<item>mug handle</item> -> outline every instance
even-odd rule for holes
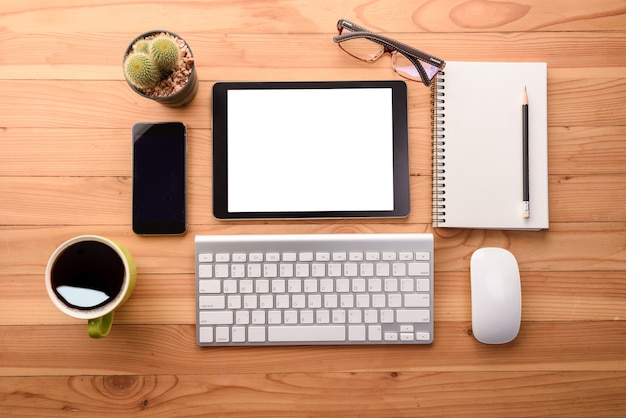
[[[111,312],[101,317],[93,319],[88,319],[88,333],[90,337],[95,338],[100,338],[104,337],[108,335],[111,329],[113,320],[114,313],[112,310]]]

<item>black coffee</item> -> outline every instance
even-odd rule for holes
[[[73,244],[62,252],[58,257],[51,271],[51,283],[55,293],[64,303],[71,307],[84,310],[97,308],[104,305],[114,298],[121,290],[125,273],[124,265],[119,255],[110,247],[103,243],[95,241],[84,241]]]

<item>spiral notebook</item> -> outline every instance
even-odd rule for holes
[[[547,63],[513,62],[506,63],[484,62],[447,62],[445,69],[437,78],[433,86],[433,227],[540,230],[549,228],[548,193]],[[525,89],[528,97],[528,177],[523,175],[524,157],[522,105]],[[523,215],[525,176],[529,194],[529,217]]]

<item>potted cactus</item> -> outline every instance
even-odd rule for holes
[[[150,31],[140,35],[131,42],[124,55],[123,66],[125,79],[131,88],[140,95],[171,107],[180,107],[190,102],[195,96],[198,86],[198,79],[191,50],[185,41],[176,34],[166,31]]]

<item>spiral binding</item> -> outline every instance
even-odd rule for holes
[[[444,123],[445,113],[445,72],[440,72],[436,77],[431,88],[432,130],[433,154],[433,165],[432,169],[433,177],[433,196],[432,211],[433,227],[445,223],[445,177],[445,128]]]

